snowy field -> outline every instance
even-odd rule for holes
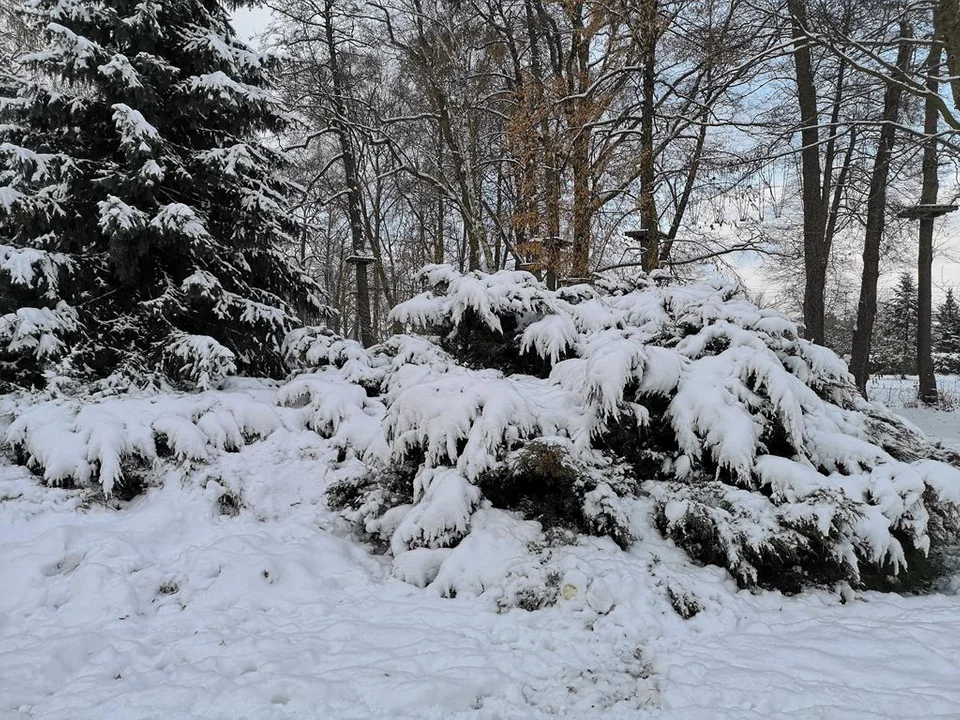
[[[955,718],[960,716],[960,581],[947,585],[942,594],[922,597],[813,591],[797,596],[739,591],[724,571],[693,566],[651,527],[649,506],[634,500],[632,526],[644,539],[625,553],[604,537],[532,555],[531,547],[544,539],[537,526],[496,510],[479,510],[472,533],[456,551],[450,584],[461,588],[454,599],[398,580],[389,560],[350,540],[347,524],[325,506],[324,490],[334,479],[331,442],[281,419],[285,428],[182,477],[176,474],[118,510],[77,491],[44,488],[23,467],[0,465],[0,719],[14,719],[367,718]],[[501,607],[509,585],[533,576],[559,588],[557,603],[535,611]],[[956,440],[960,431],[952,414],[911,411],[912,422]],[[686,620],[673,607],[698,612]],[[239,509],[224,498],[242,497]]]

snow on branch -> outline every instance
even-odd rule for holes
[[[149,471],[167,452],[183,462],[208,460],[220,452],[238,450],[249,442],[264,438],[283,426],[279,414],[271,405],[240,392],[222,392],[191,395],[125,396],[93,400],[58,399],[27,405],[8,428],[4,440],[51,485],[86,486],[97,483],[108,497],[120,485],[133,481],[135,474]]]
[[[163,364],[169,377],[179,380],[185,386],[201,390],[208,390],[220,386],[228,376],[236,373],[235,354],[211,337],[207,336],[178,333],[173,336],[164,351]]]
[[[45,295],[51,299],[57,296],[61,272],[74,270],[75,262],[66,254],[43,251],[35,248],[22,248],[5,245],[0,245],[0,275],[13,285],[18,285],[31,288],[41,287]]]
[[[144,156],[152,154],[160,139],[157,129],[146,120],[140,111],[134,109],[123,103],[112,104],[113,114],[113,120],[121,139],[120,144],[122,150],[129,156]]]

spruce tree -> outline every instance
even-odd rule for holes
[[[934,359],[936,370],[943,373],[952,374],[960,374],[960,307],[956,302],[952,287],[947,292],[945,300],[938,308],[934,328]]]
[[[916,287],[912,276],[908,273],[902,273],[891,299],[881,305],[881,314],[877,324],[879,332],[874,347],[871,359],[874,372],[900,375],[917,374],[916,354],[916,338],[918,301]]]
[[[54,372],[81,377],[140,380],[163,377],[205,387],[231,371],[279,376],[283,370],[280,346],[286,331],[299,323],[298,314],[323,314],[318,287],[288,262],[282,250],[295,229],[286,208],[290,187],[278,174],[283,159],[262,140],[284,126],[284,117],[269,88],[268,75],[276,61],[272,55],[255,51],[237,39],[218,0],[35,0],[29,13],[43,49],[24,58],[25,72],[0,81],[0,381],[35,385]]]

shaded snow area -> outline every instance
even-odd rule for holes
[[[930,437],[938,438],[948,445],[960,448],[960,411],[947,411],[924,408],[902,408],[896,410],[897,414],[914,424]]]
[[[453,550],[423,548],[402,553],[403,567],[355,540],[346,521],[326,507],[325,489],[357,470],[336,443],[294,422],[295,408],[273,408],[267,415],[275,430],[264,438],[176,472],[129,502],[105,501],[94,491],[44,487],[23,467],[0,464],[0,719],[14,719],[363,718],[795,718],[956,717],[960,703],[960,598],[950,593],[923,597],[807,591],[798,596],[740,591],[725,570],[697,566],[653,528],[651,500],[624,500],[637,541],[625,552],[607,538],[581,537],[572,544],[553,544],[535,523],[481,505],[466,539]],[[219,422],[250,416],[241,406],[271,391],[186,397],[190,403],[233,408]],[[175,448],[195,431],[162,415]],[[442,561],[441,576],[426,589],[400,580],[400,576],[433,576]],[[196,428],[215,429],[200,407],[191,406]]]
[[[940,394],[942,407],[947,409],[936,409],[924,407],[917,407],[918,380],[916,376],[897,377],[893,376],[880,376],[871,378],[868,384],[868,394],[871,400],[882,403],[923,431],[928,437],[940,439],[947,445],[960,450],[960,377],[953,375],[937,376],[937,386]]]

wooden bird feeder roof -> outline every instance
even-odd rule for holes
[[[919,220],[936,218],[959,210],[957,205],[935,204],[920,204],[915,206],[905,208],[898,212],[898,217],[908,219]]]
[[[360,265],[366,265],[371,264],[376,262],[376,258],[371,256],[352,255],[346,258],[346,262],[349,264]]]

